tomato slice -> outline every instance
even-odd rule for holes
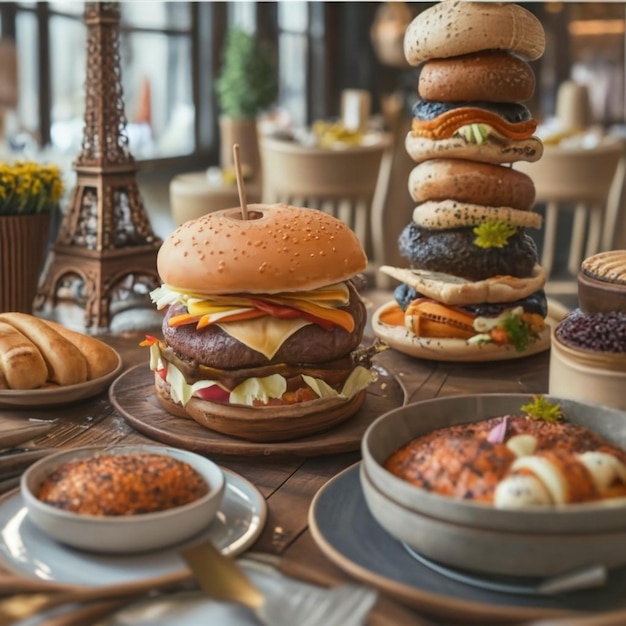
[[[228,402],[230,394],[230,392],[224,389],[217,384],[199,389],[194,392],[194,396],[196,396],[204,400],[220,402]]]
[[[281,319],[293,319],[299,317],[316,324],[328,330],[334,326],[334,323],[311,314],[295,308],[268,302],[263,300],[251,299],[251,301],[256,308],[274,317]]]

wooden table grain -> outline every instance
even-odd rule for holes
[[[252,549],[279,557],[280,569],[291,575],[317,583],[330,585],[351,579],[321,553],[309,533],[307,519],[311,502],[316,492],[331,478],[360,459],[360,452],[356,451],[316,456],[289,455],[256,457],[252,456],[210,455],[220,464],[238,473],[253,483],[268,501],[268,518],[264,530]],[[420,360],[388,350],[375,357],[377,363],[392,372],[401,387],[405,403],[436,397],[472,393],[496,392],[547,393],[548,369],[548,352],[512,361],[484,363],[456,363]],[[94,398],[61,408],[11,409],[0,410],[0,443],[3,429],[7,430],[32,418],[53,424],[51,429],[34,437],[27,445],[58,448],[67,448],[94,445],[154,443],[154,441],[139,433],[117,412],[105,392]],[[143,328],[139,330],[99,336],[122,355],[125,370],[148,360],[146,349],[138,346],[145,334],[159,334],[159,328]],[[412,610],[382,596],[370,620],[370,624],[422,624],[430,622]],[[391,296],[388,292],[372,292],[365,295],[370,312]],[[368,328],[365,341],[373,339]]]

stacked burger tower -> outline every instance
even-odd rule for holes
[[[516,161],[537,161],[542,156],[543,144],[534,134],[537,124],[525,103],[534,95],[535,77],[529,62],[542,56],[545,45],[544,29],[534,15],[517,4],[445,0],[420,13],[407,28],[403,47],[409,64],[418,67],[417,101],[414,106],[412,128],[406,139],[406,149],[416,164],[409,177],[409,192],[417,204],[411,221],[399,236],[399,249],[410,268],[383,266],[380,270],[404,283],[395,290],[395,300],[378,309],[373,319],[375,333],[398,350],[428,358],[457,360],[479,353],[485,358],[508,358],[545,349],[549,344],[544,272],[538,261],[537,249],[526,229],[541,227],[541,216],[533,210],[535,191],[531,178],[513,168]]]

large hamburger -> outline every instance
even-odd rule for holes
[[[400,281],[393,301],[374,313],[374,332],[391,346],[418,356],[449,360],[506,358],[545,349],[549,343],[549,329],[545,322],[547,303],[543,288],[547,277],[538,262],[537,248],[526,229],[541,227],[541,216],[533,211],[536,190],[530,177],[512,168],[517,161],[537,161],[543,153],[542,141],[533,134],[538,124],[524,103],[532,97],[536,83],[529,62],[541,56],[545,42],[541,23],[527,10],[514,4],[444,1],[420,13],[405,32],[405,53],[409,64],[417,66],[417,97],[413,110],[412,127],[405,140],[406,151],[417,164],[409,176],[409,192],[416,204],[411,221],[399,236],[399,252],[408,262],[408,268],[382,267],[381,271]]]
[[[373,377],[368,367],[368,350],[358,351],[366,320],[365,306],[351,279],[364,270],[368,262],[358,238],[343,222],[319,210],[272,205],[249,205],[246,220],[239,208],[214,212],[182,225],[162,243],[156,263],[163,285],[151,294],[158,308],[166,310],[162,326],[163,340],[151,339],[151,367],[155,373],[157,400],[171,413],[190,416],[206,426],[230,434],[230,421],[253,420],[262,414],[293,419],[314,416],[309,430],[323,430],[325,421],[345,420],[356,412],[365,399],[366,389]],[[274,431],[265,440],[286,439]],[[252,434],[257,440],[264,440],[263,432]]]

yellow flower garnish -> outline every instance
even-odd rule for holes
[[[533,396],[533,400],[528,404],[522,406],[521,410],[527,414],[531,419],[538,420],[543,420],[549,423],[553,423],[563,418],[564,415],[560,406],[558,403],[551,403],[543,396]]]
[[[514,225],[501,220],[492,220],[484,222],[473,229],[476,238],[474,241],[475,245],[482,248],[489,248],[494,247],[501,248],[505,246],[509,238],[514,235],[517,229]]]

